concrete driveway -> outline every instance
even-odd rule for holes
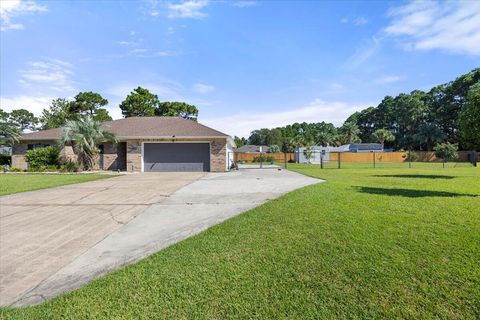
[[[35,304],[66,291],[72,290],[110,271],[138,260],[172,244],[198,233],[211,226],[295,189],[323,181],[285,170],[267,169],[256,169],[222,173],[210,173],[174,192],[170,197],[152,199],[158,202],[151,205],[140,215],[99,242],[73,261],[46,279],[36,287],[16,299],[14,306]],[[147,185],[138,185],[139,189],[144,189]]]
[[[112,233],[122,227],[150,206],[163,200],[175,191],[202,177],[205,173],[150,173],[126,175],[114,178],[23,193],[0,197],[0,305],[10,304],[50,276],[70,263]]]

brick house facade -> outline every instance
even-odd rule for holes
[[[119,143],[105,142],[98,145],[101,153],[94,169],[107,170],[119,170],[133,172],[140,172],[145,171],[143,165],[145,160],[144,149],[145,143],[172,144],[178,144],[185,143],[185,146],[194,143],[209,144],[209,163],[204,167],[213,172],[223,172],[228,170],[228,151],[233,143],[228,135],[189,120],[175,117],[147,117],[143,118],[129,118],[107,122],[103,124],[104,128],[115,134]],[[12,149],[12,167],[25,169],[29,166],[25,159],[25,154],[30,149],[50,145],[56,145],[56,139],[60,134],[60,129],[51,129],[23,135],[19,143],[14,145]],[[61,151],[62,158],[73,161],[77,161],[77,157],[72,146],[66,146]],[[190,154],[185,150],[188,160],[193,162],[198,161],[194,152]]]

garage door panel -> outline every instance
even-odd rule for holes
[[[144,143],[144,171],[148,172],[169,171],[210,171],[210,148],[208,143]]]

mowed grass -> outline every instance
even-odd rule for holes
[[[0,196],[22,192],[54,187],[58,186],[79,183],[112,177],[115,175],[85,174],[0,174]]]
[[[326,182],[302,188],[207,230],[141,261],[95,281],[78,290],[61,296],[37,306],[18,309],[1,309],[0,316],[6,319],[236,319],[254,318],[267,319],[479,319],[480,313],[480,170],[476,168],[428,169],[332,169],[320,170],[318,166],[289,164],[289,168],[311,176],[325,178]]]

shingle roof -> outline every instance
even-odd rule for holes
[[[127,118],[105,122],[102,124],[103,128],[115,134],[118,139],[153,138],[171,138],[174,136],[177,138],[185,138],[189,137],[196,138],[203,138],[228,137],[228,135],[194,121],[184,119],[180,117],[131,117]],[[50,140],[59,138],[61,134],[61,128],[45,130],[23,134],[20,140]]]

